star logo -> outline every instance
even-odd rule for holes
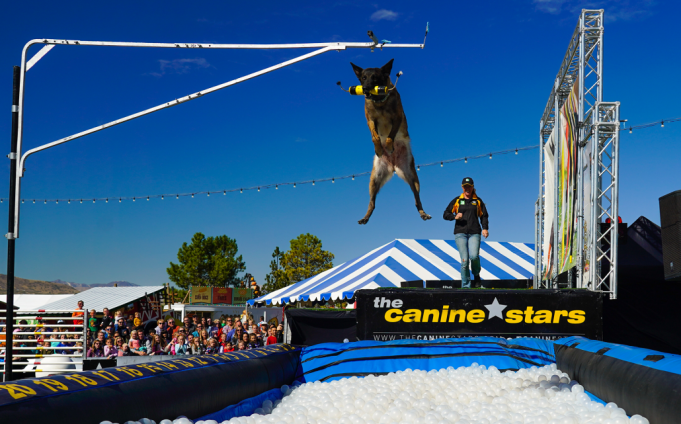
[[[497,299],[495,296],[493,303],[488,305],[484,305],[487,310],[488,308],[489,314],[488,319],[490,319],[494,317],[497,317],[503,320],[502,311],[508,306],[506,305],[499,304]]]

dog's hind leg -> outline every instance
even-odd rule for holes
[[[392,171],[389,170],[387,164],[377,157],[374,157],[374,166],[371,174],[369,186],[370,199],[366,215],[357,222],[361,225],[366,224],[374,211],[376,198],[378,193],[382,187],[392,176]]]
[[[413,155],[406,170],[402,168],[402,173],[401,177],[408,183],[414,195],[415,199],[415,204],[421,218],[425,221],[431,219],[431,216],[424,212],[421,202],[420,197],[420,184],[415,166]]]

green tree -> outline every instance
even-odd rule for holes
[[[240,280],[238,274],[246,269],[245,264],[240,254],[237,258],[238,247],[236,241],[224,235],[213,237],[206,237],[201,233],[196,233],[192,238],[191,244],[183,243],[177,254],[179,264],[171,263],[167,271],[170,280],[175,283],[178,287],[186,289],[190,286],[205,286],[224,287],[237,285]]]
[[[277,247],[272,255],[273,259],[270,264],[270,268],[271,272],[266,277],[267,284],[263,287],[268,293],[309,278],[314,276],[333,267],[333,263],[334,255],[330,252],[323,250],[321,240],[315,236],[308,233],[302,234],[290,241],[290,248],[287,252],[283,252]]]
[[[286,273],[281,264],[281,261],[284,254],[277,245],[272,255],[273,259],[270,263],[270,273],[265,276],[266,283],[262,287],[262,294],[270,293],[287,286],[290,284]]]

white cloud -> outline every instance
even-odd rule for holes
[[[398,13],[390,10],[384,9],[380,9],[375,12],[371,15],[370,19],[374,21],[385,20],[396,20],[398,16]]]
[[[652,15],[651,7],[655,5],[655,0],[533,0],[537,10],[556,15],[565,12],[577,17],[582,9],[605,9],[604,17],[605,22],[623,21],[646,17]]]
[[[549,13],[553,14],[557,14],[561,12],[562,7],[568,0],[534,0],[534,4],[535,3],[538,10]]]
[[[151,75],[159,77],[169,73],[184,74],[189,72],[193,68],[207,68],[211,66],[204,58],[182,58],[184,59],[164,60],[158,60],[160,68],[159,72],[152,72]]]

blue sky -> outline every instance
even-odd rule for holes
[[[395,57],[394,71],[405,71],[399,86],[408,120],[416,163],[424,163],[537,144],[539,120],[581,8],[604,8],[606,13],[604,100],[622,102],[622,117],[634,125],[681,115],[677,80],[680,67],[678,21],[681,9],[677,2],[528,0],[509,2],[393,2],[374,4],[359,1],[321,2],[61,2],[7,3],[0,18],[0,97],[6,106],[0,129],[9,152],[11,67],[19,63],[22,46],[32,38],[163,42],[278,43],[367,40],[367,29],[394,43],[420,43],[427,20],[432,28],[425,49],[353,50],[329,53],[193,101],[34,155],[27,162],[22,197],[43,199],[132,196],[217,190],[351,174],[371,170],[373,148],[360,99],[341,92],[334,83],[355,84],[350,61],[364,67],[380,66]],[[490,241],[533,242],[534,207],[538,186],[538,151],[423,169],[420,173],[424,209],[434,217],[429,223],[419,220],[408,185],[395,177],[381,192],[369,225],[357,225],[368,203],[368,178],[215,196],[117,203],[25,204],[22,209],[21,234],[17,244],[17,275],[24,278],[98,284],[121,279],[147,286],[167,282],[166,266],[176,259],[177,249],[196,232],[235,237],[250,273],[263,282],[275,245],[287,249],[289,240],[306,231],[319,236],[340,263],[397,238],[452,238],[452,224],[441,219],[443,208],[459,193],[461,177],[472,176],[490,212]],[[57,46],[27,74],[25,148],[31,148],[304,54],[306,50],[251,51],[108,48]],[[680,123],[622,134],[620,212],[626,223],[643,214],[659,224],[658,197],[679,188]],[[7,197],[8,161],[0,169],[0,197]],[[0,270],[6,271],[6,244],[0,242]],[[6,222],[7,202],[0,206],[0,222]]]

